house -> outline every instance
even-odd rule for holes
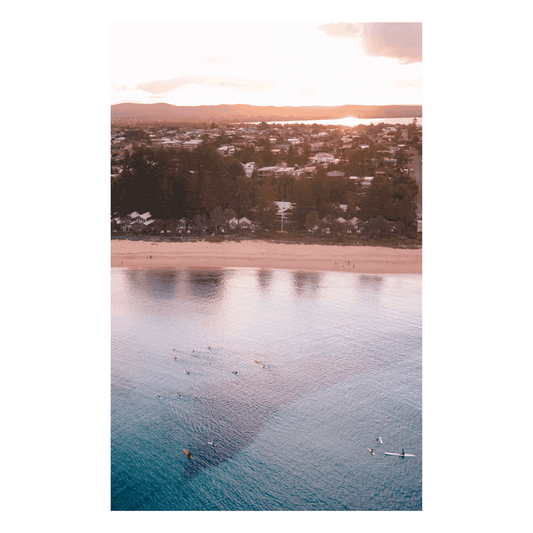
[[[178,225],[177,226],[176,231],[181,233],[187,229],[187,219],[184,217],[178,221]]]
[[[259,178],[273,177],[275,173],[275,171],[279,169],[279,167],[275,166],[270,166],[266,167],[263,167],[257,170],[258,179]]]
[[[218,153],[225,156],[234,154],[235,152],[235,147],[232,145],[226,145],[218,147],[217,150]]]
[[[256,170],[256,163],[254,162],[249,162],[245,164],[241,163],[243,167],[245,174],[247,178],[251,178],[253,174],[254,170]]]
[[[182,144],[182,148],[186,150],[191,151],[195,150],[197,147],[203,143],[203,139],[194,139],[192,140],[186,141]]]
[[[294,171],[294,167],[278,167],[274,174],[276,178],[282,177],[288,175],[292,175]]]
[[[335,161],[335,157],[328,153],[320,152],[313,156],[314,161],[324,163],[331,163]]]
[[[361,180],[361,185],[366,188],[366,187],[370,187],[373,177],[369,176],[371,177],[363,177]]]
[[[341,178],[345,176],[345,173],[340,171],[332,171],[327,173],[327,176],[333,178]]]
[[[150,212],[145,212],[145,213],[139,216],[139,218],[143,220],[145,224],[148,222],[151,217],[151,216]]]
[[[285,224],[291,225],[293,222],[291,217],[291,213],[293,205],[291,202],[279,201],[275,201],[274,203],[278,209],[276,216],[278,222]]]
[[[253,225],[251,221],[245,217],[243,217],[238,220],[238,224],[241,229],[252,229]]]
[[[234,230],[238,228],[239,226],[239,221],[237,218],[233,217],[228,222],[229,229]]]
[[[348,221],[354,228],[357,233],[361,233],[365,228],[366,227],[366,223],[356,217],[354,217]]]

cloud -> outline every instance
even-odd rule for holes
[[[421,91],[422,87],[422,76],[418,76],[413,78],[398,78],[393,81],[390,88],[397,89],[413,89]]]
[[[422,23],[348,23],[342,22],[323,25],[317,28],[323,30],[326,34],[335,37],[347,38],[356,41],[362,48],[365,54],[374,57],[385,57],[398,59],[400,64],[422,62]]]
[[[212,87],[217,86],[230,88],[234,90],[249,90],[260,91],[268,89],[274,86],[274,82],[265,82],[243,78],[229,78],[221,76],[202,76],[196,75],[167,80],[160,80],[137,85],[138,89],[154,94],[161,94],[177,90],[187,84],[196,84],[201,86]]]
[[[202,60],[213,64],[217,64],[229,61],[232,59],[230,57],[222,56],[212,56],[210,57],[206,57],[202,58]]]

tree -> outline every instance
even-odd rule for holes
[[[195,231],[200,234],[204,234],[202,233],[207,229],[208,225],[208,220],[206,215],[204,214],[198,214],[193,217],[193,222]]]
[[[314,210],[309,213],[308,213],[306,217],[305,226],[308,231],[312,231],[317,227],[319,226],[320,222],[317,211],[315,210]]]
[[[332,219],[330,215],[326,215],[322,220],[320,220],[319,226],[322,231],[322,233],[327,233],[331,232],[332,224]]]
[[[224,222],[226,227],[228,227],[229,221],[234,218],[236,218],[236,214],[234,210],[230,208],[226,208],[223,213],[224,217]]]
[[[393,226],[390,222],[386,220],[383,216],[380,215],[367,221],[367,230],[371,238],[381,238],[384,236],[389,235]]]
[[[219,234],[219,228],[225,224],[226,220],[224,213],[221,207],[217,206],[210,214],[209,223],[210,226],[215,228],[215,232]]]
[[[392,184],[390,180],[387,176],[376,176],[372,181],[370,186],[361,204],[361,210],[358,217],[364,220],[378,217],[380,215],[383,217],[388,217],[390,212],[392,198],[393,198]]]

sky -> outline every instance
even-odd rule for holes
[[[164,102],[180,106],[237,104],[288,106],[387,105],[391,104],[422,105],[422,22],[359,23],[355,21],[337,22],[325,19],[318,22],[189,22],[185,23],[119,22],[111,24],[111,104],[124,102],[147,103]]]

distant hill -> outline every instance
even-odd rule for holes
[[[326,106],[293,107],[255,106],[242,104],[209,106],[179,106],[163,103],[148,104],[124,103],[111,106],[111,121],[182,122],[198,122],[209,121],[232,122],[247,122],[301,120],[322,120],[343,118],[347,116],[353,116],[357,118],[389,118],[422,117],[422,105],[397,105],[377,106],[347,105],[330,107]]]

